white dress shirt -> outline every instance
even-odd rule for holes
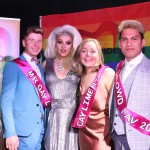
[[[41,74],[39,68],[36,63],[35,61],[31,61],[32,57],[26,53],[24,51],[23,55],[26,59],[27,61],[30,65],[40,78],[41,78]]]
[[[122,72],[122,83],[123,83],[131,72],[141,61],[143,57],[143,53],[141,52],[139,55],[130,61],[125,60],[125,65]]]

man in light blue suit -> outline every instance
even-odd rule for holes
[[[144,28],[142,24],[138,21],[134,20],[123,20],[119,26],[119,43],[121,50],[125,57],[125,60],[120,62],[117,68],[116,74],[114,82],[114,86],[113,97],[110,102],[110,117],[111,135],[114,141],[115,145],[115,150],[150,150],[150,60],[142,53],[142,49],[145,45],[144,34]]]
[[[44,131],[44,109],[40,100],[38,91],[36,87],[29,79],[24,72],[20,69],[19,65],[15,61],[11,61],[6,63],[4,67],[3,75],[2,90],[1,99],[2,117],[4,125],[4,138],[6,138],[6,147],[10,150],[41,150],[41,142],[43,137]],[[22,42],[24,48],[24,52],[19,58],[19,60],[24,62],[30,66],[36,73],[40,80],[44,82],[44,74],[41,66],[36,64],[35,59],[37,59],[37,55],[41,52],[42,49],[43,31],[40,27],[32,26],[28,27],[25,33],[24,38]]]

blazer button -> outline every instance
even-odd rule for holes
[[[44,114],[42,114],[41,117],[41,119],[44,119]]]
[[[113,124],[116,125],[116,123]]]
[[[36,106],[39,106],[39,104],[36,104]]]

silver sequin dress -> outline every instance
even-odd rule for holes
[[[52,60],[47,60],[46,68],[45,73],[45,77],[48,90],[50,93],[53,99],[51,104],[51,108],[49,108],[48,114],[48,118],[47,127],[45,135],[45,146],[46,150],[78,150],[78,131],[72,128],[71,127],[71,122],[76,106],[76,94],[79,77],[72,72],[74,71],[70,71],[67,75],[65,79],[59,79],[56,75],[54,71],[54,65]]]

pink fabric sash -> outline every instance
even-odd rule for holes
[[[40,98],[40,100],[42,104],[45,108],[48,107],[52,99],[49,94],[45,86],[45,85],[36,73],[27,62],[23,61],[19,58],[18,58],[14,60],[13,60],[19,67],[26,76],[36,88],[38,92],[38,94]]]
[[[76,115],[74,120],[73,121],[72,126],[76,128],[82,128],[84,127],[86,123],[91,109],[94,99],[94,98],[98,84],[98,80],[99,81],[101,76],[103,72],[106,67],[107,66],[101,66],[100,70],[99,70],[97,75],[94,81],[88,88],[82,97],[81,102]]]
[[[142,116],[128,109],[127,106],[126,98],[123,86],[120,79],[119,75],[121,71],[122,67],[124,61],[122,61],[118,64],[117,69],[117,71],[115,76],[114,87],[116,103],[118,109],[124,122],[126,122],[131,126],[142,133],[147,135],[150,136],[150,121]]]

